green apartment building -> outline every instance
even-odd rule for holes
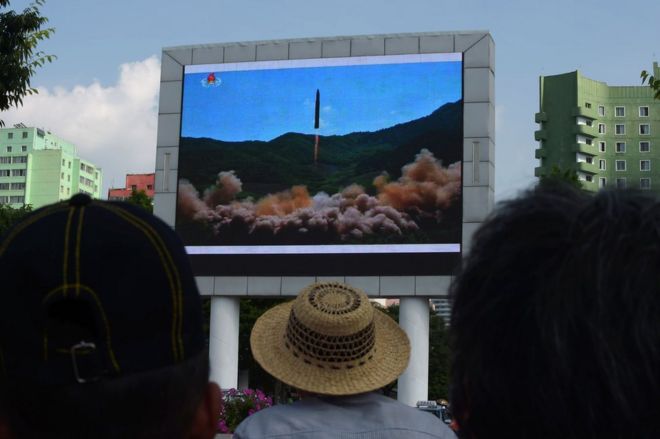
[[[540,77],[540,110],[535,116],[535,121],[540,125],[534,137],[540,143],[535,155],[540,165],[534,170],[537,177],[547,175],[555,166],[562,170],[575,170],[585,189],[596,192],[600,187],[609,186],[660,190],[660,101],[653,98],[653,91],[646,85],[626,86],[609,86],[605,83],[589,79],[576,72]],[[653,75],[660,78],[660,68],[656,61],[653,66]]]
[[[78,156],[74,145],[42,129],[29,127],[19,124],[11,128],[0,129],[0,204],[8,204],[15,208],[28,204],[35,208],[69,198],[74,194],[81,192],[96,198],[100,198],[102,182],[102,172],[100,168]]]

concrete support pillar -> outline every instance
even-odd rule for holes
[[[429,303],[428,298],[414,297],[400,298],[399,323],[409,337],[411,345],[411,355],[408,367],[398,379],[398,400],[406,405],[415,406],[418,401],[428,399],[429,347]]]
[[[240,298],[236,297],[211,297],[210,325],[209,349],[210,365],[210,380],[216,382],[224,390],[238,387],[238,355]]]

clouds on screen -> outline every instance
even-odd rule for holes
[[[123,186],[126,173],[154,172],[157,123],[157,112],[160,72],[160,61],[155,55],[141,61],[125,63],[119,67],[119,77],[115,84],[103,85],[95,80],[69,88],[55,87],[51,89],[38,87],[39,94],[25,97],[23,107],[2,113],[2,118],[8,126],[21,122],[28,126],[44,128],[61,138],[76,145],[80,156],[103,168],[103,196],[107,195],[107,188],[111,186]]]

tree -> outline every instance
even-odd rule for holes
[[[129,203],[136,205],[143,208],[152,214],[153,211],[153,206],[151,198],[150,198],[143,189],[138,191],[134,189],[129,197],[126,201]]]
[[[0,13],[0,67],[0,112],[10,108],[22,105],[24,96],[38,93],[37,89],[33,88],[30,83],[30,79],[35,73],[37,68],[53,61],[55,56],[46,54],[42,51],[37,50],[38,43],[49,38],[54,33],[54,28],[42,28],[49,20],[41,15],[40,8],[45,0],[36,0],[20,13],[10,10]],[[10,0],[0,0],[0,9],[9,7]],[[4,121],[0,119],[0,127],[4,126]]]
[[[643,70],[640,75],[642,80],[642,84],[647,83],[654,93],[654,98],[660,100],[660,78],[656,78],[652,75],[651,75],[645,70]],[[657,64],[656,67],[657,69]]]
[[[0,204],[0,238],[15,224],[31,211],[33,210],[30,205],[23,206],[15,209],[8,205],[4,204]]]
[[[450,354],[447,329],[443,318],[435,314],[429,306],[430,317],[429,324],[429,365],[428,396],[429,400],[448,399],[449,368],[450,364]],[[398,322],[399,318],[399,305],[394,305],[384,308],[379,305],[373,305],[378,309],[386,314]],[[390,394],[396,382],[386,386],[385,393]]]
[[[554,165],[551,169],[549,174],[540,177],[540,183],[543,184],[560,181],[568,184],[578,189],[583,189],[582,184],[579,179],[576,171],[569,169],[562,169],[558,166]]]

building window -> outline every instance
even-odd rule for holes
[[[8,153],[11,153],[12,151],[12,146],[7,146],[6,149]]]
[[[626,171],[626,161],[624,160],[616,160],[615,163],[615,167],[616,171]]]
[[[599,159],[599,170],[606,170],[606,160],[604,159]]]
[[[12,169],[11,171],[11,175],[14,176],[25,176],[26,174],[26,170],[24,169]]]
[[[640,171],[650,171],[651,169],[651,161],[649,160],[640,160]]]
[[[61,174],[61,179],[64,180],[64,176],[65,176],[63,171]]]
[[[625,117],[625,107],[617,107],[619,106],[615,107],[615,116],[618,117]]]
[[[66,194],[69,195],[70,195],[70,189],[68,186],[66,189]]]
[[[605,116],[605,107],[603,106],[598,106],[598,115],[601,116]]]
[[[21,147],[21,151],[24,152],[28,151],[27,150],[27,146],[26,145],[22,145]]]
[[[153,185],[149,185],[151,184],[147,185],[147,190],[153,190]]]
[[[10,190],[24,190],[25,188],[25,183],[11,183],[10,186]]]
[[[585,102],[585,107],[587,108],[591,108],[591,103],[587,102]]]
[[[639,127],[639,134],[642,135],[649,135],[650,133],[650,125],[648,124],[640,124]]]
[[[80,165],[80,170],[84,170],[84,165],[82,162]]]
[[[651,188],[651,179],[649,178],[640,178],[640,189],[645,190],[647,190]]]
[[[587,156],[585,159],[586,163],[591,164],[593,164],[593,158],[591,156]]]
[[[589,120],[586,120],[585,124],[590,127],[593,126],[593,121],[588,119]]]
[[[598,133],[601,134],[605,134],[606,132],[606,128],[605,124],[601,123],[599,123],[598,126]]]
[[[65,159],[62,159],[62,167],[64,167],[66,163]]]
[[[9,190],[10,184],[8,183],[0,183],[0,190]]]
[[[626,178],[622,177],[615,179],[617,189],[625,189],[626,187]]]
[[[10,175],[10,170],[8,169],[0,169],[0,177],[9,177]]]
[[[625,125],[623,124],[616,124],[615,127],[615,134],[618,135],[625,135]]]
[[[131,190],[133,191],[137,191],[137,185],[131,185]]]
[[[68,164],[68,168],[71,169],[71,161],[69,161]]]
[[[587,182],[591,182],[593,181],[593,177],[591,175],[587,175],[586,174],[585,179]]]
[[[7,164],[11,163],[11,157],[0,157],[0,164]]]
[[[64,186],[61,185],[60,188],[60,193],[62,193],[63,195],[64,191]]]
[[[642,117],[648,117],[649,115],[649,107],[647,106],[640,106],[639,109],[639,116]]]
[[[606,152],[606,142],[604,141],[599,141],[599,152]]]
[[[588,145],[592,145],[592,139],[590,138],[586,138],[585,141],[586,144]]]
[[[615,151],[618,153],[625,153],[626,151],[626,143],[624,142],[616,142],[616,146]]]
[[[12,163],[27,163],[27,156],[15,156],[13,157],[12,158]]]
[[[648,141],[641,141],[640,140],[639,145],[640,152],[650,152],[650,142]]]
[[[24,139],[28,138],[28,132],[22,132],[22,138]]]
[[[13,134],[14,133],[10,132],[8,134],[8,139],[11,139],[9,140],[13,139]]]
[[[20,204],[24,203],[24,196],[10,196],[9,198],[9,202],[12,204]]]
[[[71,175],[67,175],[67,182],[70,182],[71,180]]]

